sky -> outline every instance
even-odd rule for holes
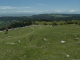
[[[33,13],[37,14],[48,13],[65,13],[76,14],[80,14],[80,0],[0,0],[0,14],[14,14],[27,13]]]

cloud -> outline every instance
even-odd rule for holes
[[[40,13],[45,11],[31,11],[33,10],[29,11],[23,10],[25,11],[16,11],[14,12],[23,13]]]
[[[69,10],[69,12],[77,12],[77,10]]]
[[[31,10],[12,10],[14,11],[10,10],[3,10],[5,11],[0,11],[0,13],[37,13],[35,14],[43,13],[47,13],[49,11],[47,10],[43,10],[45,11],[41,10],[33,10],[35,11]]]
[[[75,13],[80,12],[79,10],[54,10],[54,12],[61,13]]]
[[[14,7],[8,6],[0,6],[0,9],[12,9]]]
[[[18,7],[6,6],[0,6],[0,9],[23,9],[32,8],[30,7]]]
[[[37,4],[40,6],[46,6],[43,4]]]
[[[65,12],[65,10],[56,10],[53,12]]]
[[[26,11],[16,11],[14,12],[23,13],[33,13],[35,11],[28,11],[24,10]]]
[[[6,6],[5,8],[0,8],[1,9],[0,12],[1,13],[34,13],[38,14],[41,13],[39,14],[44,13],[80,13],[80,11],[78,10],[37,10],[27,9],[25,9],[30,7],[14,7]],[[0,7],[1,7],[1,6],[0,5]],[[2,10],[3,9],[5,10]],[[12,9],[12,10],[11,11],[11,9]],[[15,11],[15,9],[16,9],[16,10]]]

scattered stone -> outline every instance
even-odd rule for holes
[[[7,37],[10,38],[10,36]]]
[[[44,38],[44,41],[46,41],[46,38]]]
[[[77,42],[75,43],[80,45],[80,42]]]
[[[46,43],[49,44],[51,43]]]
[[[16,43],[10,42],[12,43],[8,42],[7,44],[15,45],[14,44]]]
[[[70,57],[68,54],[67,57]]]
[[[62,40],[61,43],[65,43],[66,42]]]
[[[20,42],[20,40],[17,41]]]
[[[78,41],[80,39],[78,38],[74,38],[74,40]]]

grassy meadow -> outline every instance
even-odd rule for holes
[[[17,28],[9,30],[8,34],[5,34],[5,31],[1,31],[0,34],[0,60],[80,60],[80,25],[70,24],[72,25],[59,25],[52,27],[54,26],[48,25],[39,25],[35,26],[37,25],[28,26],[20,28]],[[61,43],[61,41],[65,41],[65,43]]]

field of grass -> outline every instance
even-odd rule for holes
[[[47,25],[43,26],[44,25],[41,25],[37,26],[32,26],[20,28],[16,28],[16,29],[9,30],[8,34],[5,34],[5,31],[1,32],[0,33],[0,60],[80,60],[80,25],[60,25],[52,27],[51,25]],[[65,43],[61,43],[62,40],[66,42]]]

